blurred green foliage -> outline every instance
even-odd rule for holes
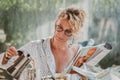
[[[107,42],[112,43],[110,44],[114,47],[113,48],[110,54],[108,54],[99,64],[103,67],[101,68],[106,68],[111,66],[114,65],[120,65],[120,30],[119,32],[120,28],[120,10],[119,3],[120,5],[120,0],[91,0],[91,9],[90,7],[92,21],[90,22],[92,22],[89,29],[90,29],[90,33],[89,31],[90,36],[88,36],[94,38],[94,39],[96,43],[97,44],[104,43],[102,42]]]
[[[5,43],[0,43],[0,52],[3,52],[5,49],[6,48],[5,45],[8,44],[12,45],[18,48],[19,47],[24,44],[31,39],[35,39],[37,38],[33,35],[35,35],[35,31],[34,31],[38,26],[44,22],[46,22],[52,20],[53,20],[53,17],[54,19],[57,11],[58,13],[59,8],[63,6],[64,7],[65,7],[65,3],[64,0],[46,0],[48,1],[44,0],[0,0],[0,29],[2,29],[4,30],[6,35],[7,35]],[[70,5],[71,3],[68,2],[66,5]],[[76,2],[73,0],[71,0],[71,2]],[[79,0],[75,0],[77,1]],[[32,35],[31,33],[32,31]],[[28,35],[29,33],[29,37]]]
[[[3,43],[0,42],[0,52],[6,51],[5,50],[7,45],[12,45],[18,48],[22,45],[23,45],[27,42],[31,40],[37,39],[36,38],[35,31],[37,27],[41,25],[46,22],[47,23],[49,21],[54,21],[57,14],[60,9],[60,8],[64,8],[69,5],[78,3],[78,2],[82,0],[72,0],[68,1],[64,0],[32,0],[0,0],[0,29],[3,29],[7,37],[6,36],[6,41]]]

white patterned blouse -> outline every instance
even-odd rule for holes
[[[45,76],[54,74],[56,70],[56,68],[53,54],[52,53],[50,43],[50,38],[46,38],[48,39],[45,39],[33,41],[25,45],[18,50],[20,50],[24,52],[26,54],[28,54],[28,52],[34,61],[33,66],[34,66],[36,70],[35,74],[36,76],[35,80],[40,80],[42,76]],[[24,75],[23,74],[22,80],[23,80]]]

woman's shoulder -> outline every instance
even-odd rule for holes
[[[42,46],[43,41],[46,41],[48,39],[40,39],[38,40],[34,40],[30,41],[26,44],[19,48],[19,50],[26,51],[30,52],[38,49],[38,47],[41,48]]]
[[[43,43],[45,41],[49,40],[49,38],[45,38],[43,39],[39,39],[30,41],[29,43],[34,44]]]

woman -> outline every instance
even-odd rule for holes
[[[71,44],[69,41],[69,40],[71,37],[75,38],[75,36],[79,34],[80,33],[78,33],[80,29],[83,25],[84,20],[85,18],[85,14],[84,10],[75,8],[68,8],[60,12],[60,13],[57,18],[55,24],[55,31],[53,37],[45,39],[33,41],[20,48],[19,50],[23,51],[25,55],[26,54],[29,53],[33,59],[35,63],[36,73],[36,80],[40,79],[43,76],[50,75],[56,73],[61,73],[65,69],[77,52],[80,47],[76,44]],[[2,64],[6,64],[11,57],[16,56],[18,55],[17,51],[14,46],[10,47],[9,47],[4,54],[3,61],[2,59]]]

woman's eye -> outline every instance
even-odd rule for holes
[[[59,24],[56,29],[58,31],[62,31],[63,30],[61,26],[60,28]]]

